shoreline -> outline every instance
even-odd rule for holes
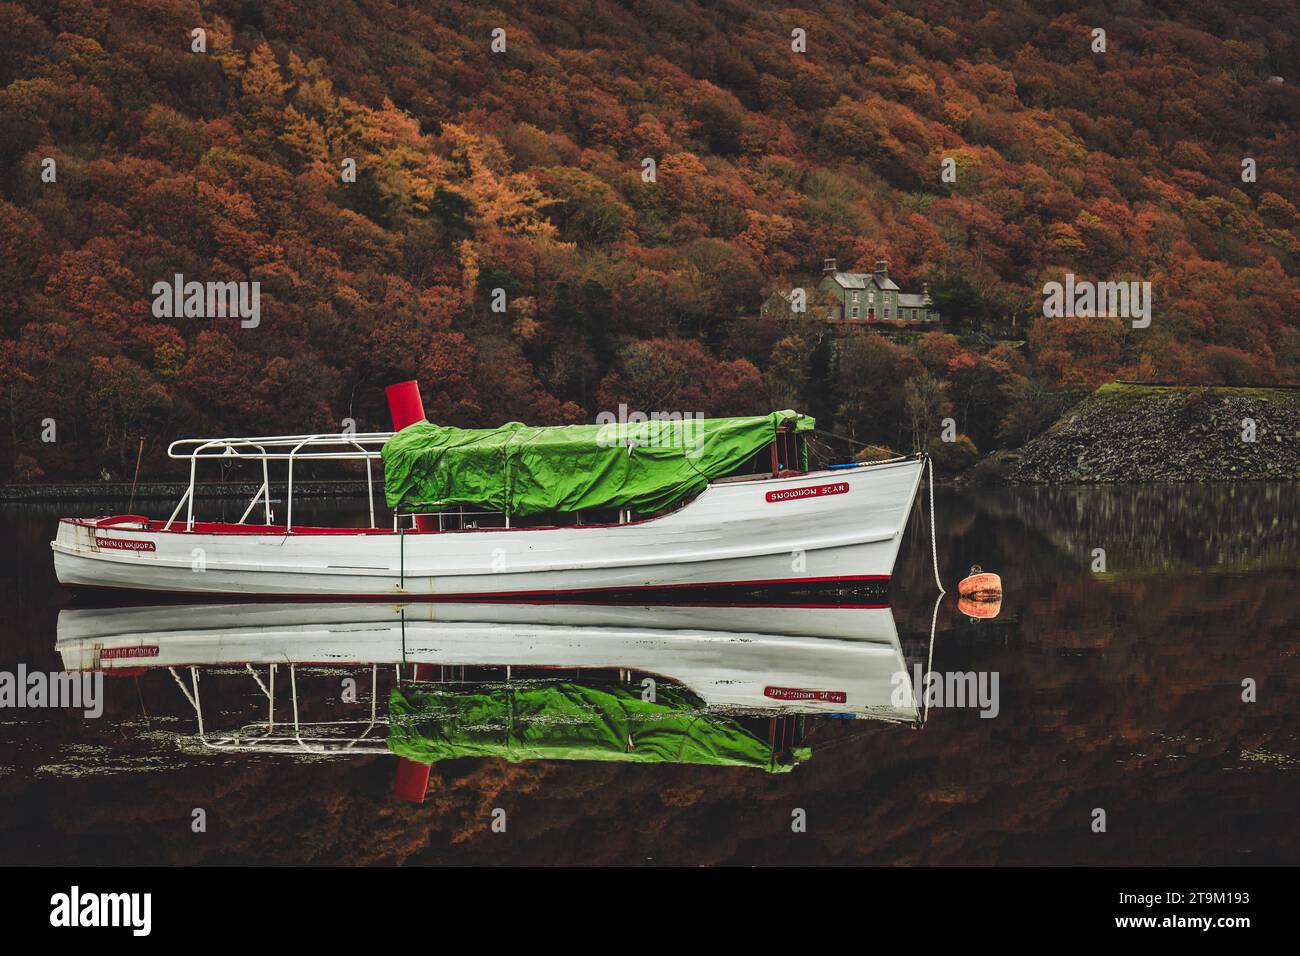
[[[1161,386],[1115,382],[1100,387],[1064,412],[1053,424],[1019,448],[991,451],[963,473],[962,481],[993,486],[1020,485],[1205,484],[1245,482],[1294,482],[1300,479],[1300,391],[1289,387]]]

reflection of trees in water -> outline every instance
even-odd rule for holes
[[[164,772],[67,780],[3,780],[14,808],[0,824],[0,857],[49,862],[247,863],[261,861],[324,863],[744,863],[1117,864],[1294,863],[1300,856],[1295,810],[1300,778],[1284,762],[1300,729],[1295,706],[1296,594],[1286,571],[1201,576],[1160,575],[1105,581],[1079,569],[1037,584],[1016,625],[996,631],[941,614],[935,668],[1000,672],[1001,714],[987,721],[970,711],[936,710],[923,731],[866,721],[827,722],[818,732],[811,761],[781,778],[741,769],[465,759],[437,765],[424,806],[392,802],[393,763],[382,758],[313,763],[249,757],[187,763]],[[141,681],[149,712],[182,711],[169,677]],[[190,810],[198,805],[209,809],[209,835],[199,840],[188,832]],[[796,838],[788,833],[791,807],[805,807],[814,826]],[[132,712],[134,702],[122,684],[104,723]],[[1106,807],[1112,829],[1104,838],[1089,831],[1091,809]],[[1242,704],[1239,681],[1249,675],[1259,682],[1259,703]],[[489,824],[494,806],[509,812],[508,834],[492,833]],[[238,710],[242,702],[216,698],[216,708]]]
[[[946,589],[955,593],[957,583],[975,565],[1000,574],[1009,593],[1023,593],[1043,580],[1077,571],[1080,565],[1073,555],[1066,554],[1049,530],[1013,509],[961,490],[943,487],[936,490],[937,523],[935,527],[939,572]],[[891,584],[891,600],[897,607],[923,614],[927,629],[936,592],[930,542],[930,524],[927,498],[924,508],[914,509],[907,526]]]
[[[1094,548],[1105,548],[1107,571],[1167,570],[1179,568],[1232,569],[1293,566],[1300,560],[1300,485],[1281,483],[1242,483],[1213,485],[1080,486],[1065,488],[1028,487],[957,492],[954,505],[1003,519],[1016,519],[1046,536],[1077,565],[1089,566]]]

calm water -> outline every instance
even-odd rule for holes
[[[896,627],[898,653],[908,669],[931,658],[935,672],[998,675],[998,713],[985,719],[976,708],[931,707],[925,722],[807,717],[802,726],[811,757],[783,774],[745,767],[461,757],[434,764],[425,804],[398,803],[390,795],[397,761],[387,754],[319,757],[211,752],[195,742],[195,713],[166,668],[105,680],[105,714],[93,720],[71,710],[0,710],[0,863],[845,863],[1300,864],[1300,721],[1294,701],[1300,686],[1300,496],[1295,485],[1049,489],[938,490],[940,571],[950,588],[974,563],[1002,574],[1006,591],[999,616],[974,623],[944,598],[930,643],[934,592],[926,526],[916,518],[895,572],[892,620],[867,622],[884,649]],[[61,669],[56,639],[115,626],[96,606],[68,600],[53,581],[48,543],[59,508],[8,505],[1,512],[0,583],[8,621],[0,636],[0,671]],[[753,681],[825,670],[862,682],[894,657],[838,664],[832,644],[811,664],[795,660],[785,641],[744,640],[708,659],[618,638],[629,622],[587,622],[606,657],[601,671],[570,668],[551,675],[583,687],[605,686],[614,666],[656,673],[724,696]],[[366,719],[370,673],[329,658],[298,676],[304,719],[338,713]],[[165,632],[206,630],[237,661],[248,656],[231,633],[268,609],[228,614],[176,605],[128,620],[151,635],[129,643],[178,646]],[[251,677],[228,665],[201,677],[208,730],[257,720],[263,704]],[[513,608],[481,640],[492,661],[516,663],[515,681],[537,680],[538,632]],[[714,610],[683,618],[645,610],[650,623],[749,631],[759,626],[751,612]],[[376,660],[412,651],[416,628],[393,642],[391,621],[375,627]],[[500,677],[471,670],[438,674],[467,682],[447,686],[454,694],[500,685]],[[765,629],[816,630],[820,617],[772,611]],[[283,635],[321,611],[288,609],[267,627]],[[341,679],[359,674],[362,702],[340,704]],[[195,807],[207,811],[207,833],[190,831]],[[492,832],[493,808],[507,811],[507,832]],[[320,505],[316,510],[355,518],[360,508]],[[765,737],[766,716],[736,717]],[[392,675],[386,666],[379,678],[383,712]],[[73,507],[86,514],[122,510],[117,504]],[[1106,811],[1106,833],[1092,832],[1096,808]],[[806,814],[806,832],[791,832],[794,811]],[[1105,572],[1094,571],[1096,548],[1105,552]],[[1242,702],[1247,678],[1258,699]]]

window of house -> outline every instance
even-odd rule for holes
[[[855,318],[859,317],[859,308],[855,305],[851,310],[851,317]]]

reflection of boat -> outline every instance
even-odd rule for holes
[[[400,757],[394,793],[421,802],[433,762],[459,757],[693,763],[786,770],[811,755],[805,737],[804,716],[823,714],[916,723],[920,717],[890,609],[841,607],[799,608],[662,607],[454,604],[267,604],[64,609],[59,615],[57,648],[67,669],[136,675],[166,669],[196,712],[199,742],[211,750],[326,755],[394,753]],[[266,719],[218,732],[205,723],[200,667],[217,674],[239,664],[251,675],[266,707]],[[299,697],[299,683],[309,672],[363,666],[369,669],[369,718],[339,717],[338,701],[321,713]],[[276,708],[277,672],[287,670],[291,708],[288,717]],[[380,712],[381,673],[390,684],[388,717]]]
[[[924,467],[923,457],[810,472],[803,438],[814,422],[791,411],[750,418],[535,428],[514,423],[495,429],[440,428],[426,421],[416,391],[407,408],[393,404],[396,433],[189,439],[172,443],[170,457],[189,462],[189,487],[167,521],[132,515],[61,520],[52,546],[57,577],[63,585],[214,595],[497,599],[674,589],[797,587],[881,583],[889,579]],[[305,527],[293,521],[295,465],[320,461],[364,463],[370,491],[370,528]],[[251,461],[263,480],[238,523],[195,520],[196,466],[215,460],[226,466]],[[269,462],[287,463],[285,523],[273,523]],[[392,524],[383,527],[376,517],[372,465],[381,459]],[[260,506],[262,524],[245,523]]]
[[[607,669],[659,675],[687,687],[707,705],[788,713],[846,713],[908,722],[917,716],[892,613],[888,608],[766,608],[436,604],[389,605],[332,603],[319,605],[267,604],[63,609],[58,620],[58,649],[68,670],[138,673],[140,668],[176,668],[223,665],[426,665],[450,667]]]

